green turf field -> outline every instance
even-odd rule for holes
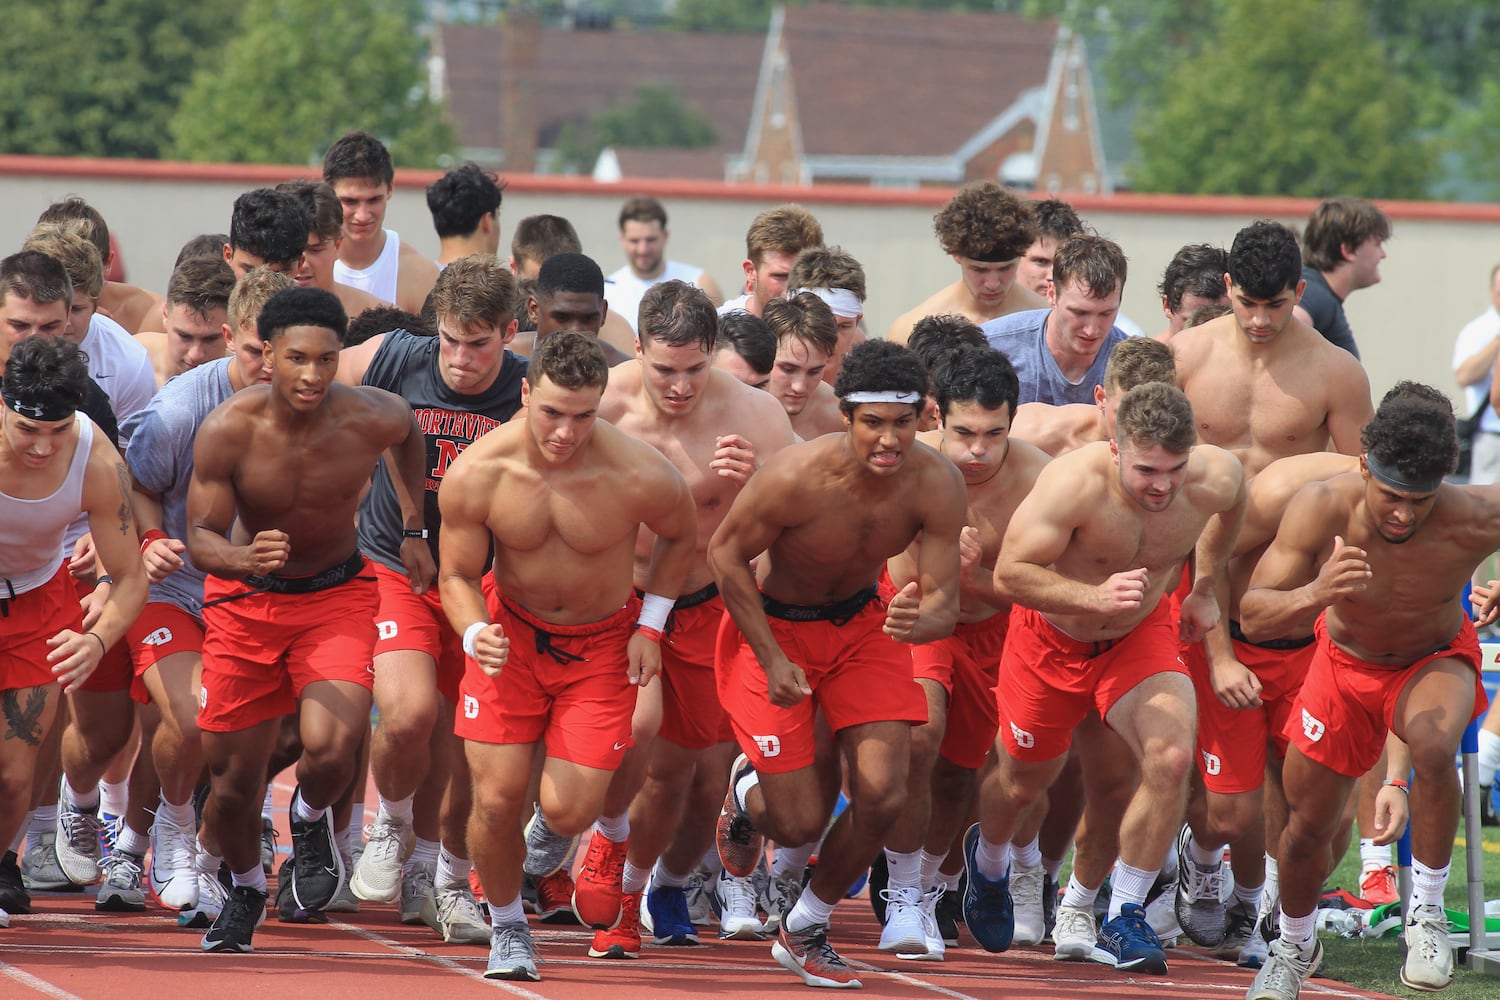
[[[1399,938],[1366,939],[1346,939],[1324,936],[1326,975],[1364,989],[1388,993],[1403,997],[1419,997],[1433,995],[1407,988],[1400,983],[1399,972],[1404,954]],[[1500,995],[1500,979],[1472,973],[1456,962],[1457,973],[1453,985],[1440,994],[1453,1000],[1493,1000]],[[1446,893],[1446,905],[1450,909],[1466,912],[1468,879],[1462,823],[1455,847],[1451,871]],[[1485,898],[1489,900],[1500,898],[1500,827],[1487,827],[1483,829]],[[1326,884],[1331,887],[1341,887],[1357,892],[1359,869],[1358,846],[1355,842]],[[1491,949],[1500,949],[1500,935],[1491,934]]]

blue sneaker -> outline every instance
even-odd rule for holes
[[[963,913],[966,926],[979,944],[988,952],[997,953],[1008,949],[1012,941],[1014,929],[1013,903],[1009,888],[1009,872],[997,881],[986,878],[979,872],[976,857],[980,831],[977,822],[965,833],[964,850],[967,884],[963,899]]]
[[[1100,929],[1092,957],[1094,961],[1122,970],[1137,971],[1161,975],[1167,973],[1167,964],[1160,940],[1147,921],[1144,908],[1137,904],[1123,904],[1120,915],[1110,920]]]
[[[646,904],[652,924],[654,944],[668,946],[699,945],[698,935],[690,916],[685,889],[681,887],[657,886],[649,890],[646,896]]]
[[[1497,771],[1491,784],[1488,799],[1488,809],[1481,809],[1482,818],[1481,825],[1500,825],[1500,771]]]

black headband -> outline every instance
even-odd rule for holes
[[[6,407],[24,417],[41,422],[55,422],[67,419],[75,414],[77,408],[75,404],[64,396],[56,393],[43,393],[24,397],[18,394],[6,393],[4,399]]]
[[[1017,255],[1013,253],[1006,254],[999,249],[992,249],[981,253],[975,253],[968,255],[972,260],[984,263],[1006,263],[1017,259]]]
[[[1443,481],[1443,477],[1440,473],[1426,480],[1414,480],[1404,477],[1395,467],[1380,463],[1372,453],[1367,452],[1364,456],[1366,466],[1374,478],[1387,487],[1397,492],[1419,494],[1429,494],[1437,492]]]

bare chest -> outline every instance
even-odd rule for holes
[[[628,481],[598,473],[560,477],[542,477],[531,471],[507,471],[501,475],[492,503],[489,526],[498,546],[517,553],[534,552],[558,541],[579,555],[597,554],[615,546],[628,536],[633,536],[640,522]]]
[[[1200,441],[1233,450],[1254,472],[1276,458],[1322,450],[1328,442],[1327,409],[1323,387],[1315,372],[1300,371],[1288,364],[1275,369],[1257,368],[1247,375],[1244,369],[1210,367],[1195,374],[1186,389],[1192,404]]]

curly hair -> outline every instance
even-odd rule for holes
[[[1036,218],[1039,238],[1048,237],[1060,241],[1079,233],[1086,232],[1087,228],[1075,209],[1068,203],[1055,197],[1030,202]]]
[[[264,187],[241,194],[234,203],[228,242],[232,249],[243,250],[269,264],[294,265],[306,249],[308,237],[313,228],[313,221],[298,199],[290,194]]]
[[[924,317],[915,324],[905,346],[918,355],[931,373],[938,360],[949,352],[964,347],[976,347],[989,349],[988,341],[981,330],[966,317],[951,314]]]
[[[1174,454],[1187,454],[1196,442],[1196,428],[1191,406],[1185,394],[1175,386],[1160,382],[1149,382],[1135,387],[1124,394],[1117,409],[1117,439],[1143,449],[1159,445]]]
[[[363,311],[350,320],[344,342],[344,347],[352,347],[364,343],[374,337],[398,330],[404,330],[417,336],[430,337],[436,336],[436,332],[425,318],[393,306],[378,306]]]
[[[560,388],[571,389],[606,386],[608,378],[608,366],[601,344],[595,336],[575,331],[558,331],[537,344],[529,362],[527,379],[534,387],[544,376]]]
[[[1301,278],[1302,261],[1295,234],[1283,224],[1269,220],[1259,220],[1238,231],[1229,252],[1227,269],[1233,283],[1241,292],[1255,299],[1270,300],[1289,288],[1295,288]]]
[[[920,359],[908,348],[885,340],[871,340],[856,345],[846,354],[834,387],[842,412],[851,416],[857,404],[846,403],[845,397],[852,393],[873,392],[915,393],[919,397],[926,397],[930,388],[927,372]],[[917,413],[923,404],[920,399],[912,405]]]
[[[1184,245],[1171,259],[1158,286],[1158,292],[1165,297],[1168,309],[1174,313],[1180,308],[1184,294],[1192,294],[1204,299],[1217,300],[1225,295],[1223,276],[1228,271],[1228,253],[1219,247],[1203,243]]]
[[[1372,418],[1361,431],[1361,447],[1385,466],[1395,468],[1412,481],[1434,480],[1452,472],[1458,460],[1459,448],[1452,405],[1447,396],[1432,387],[1416,382],[1403,380],[1387,392]]]
[[[1035,213],[1029,204],[994,181],[984,180],[965,185],[934,217],[934,232],[944,252],[955,256],[984,261],[1008,261],[1021,257],[1039,236]]]
[[[506,182],[472,162],[467,162],[450,171],[426,189],[426,202],[439,238],[467,236],[475,232],[485,216],[494,215],[501,206]]]

